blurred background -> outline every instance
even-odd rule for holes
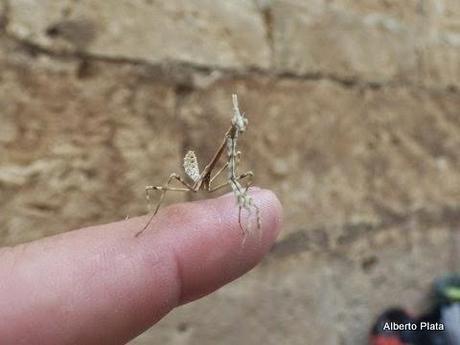
[[[253,169],[257,185],[275,190],[284,205],[284,229],[281,238],[261,265],[245,276],[200,301],[177,309],[153,328],[133,341],[132,345],[161,344],[365,344],[372,321],[386,307],[397,304],[418,312],[424,309],[431,282],[436,276],[459,269],[460,183],[460,2],[456,0],[217,0],[109,0],[0,0],[0,245],[9,246],[91,224],[113,221],[146,213],[144,185],[162,183],[171,172],[180,172],[185,151],[195,149],[202,167],[220,143],[231,119],[231,93],[239,94],[240,106],[250,120],[248,130],[240,140],[244,168]],[[190,195],[170,195],[168,202],[190,200]]]

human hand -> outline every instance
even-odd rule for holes
[[[272,245],[280,229],[281,217],[281,205],[274,194],[266,190],[253,190],[251,194],[260,209],[262,222],[261,236],[250,234],[242,247],[242,237],[238,222],[238,211],[232,194],[215,199],[174,205],[161,210],[154,218],[147,231],[140,237],[134,236],[144,225],[147,220],[145,216],[109,224],[90,227],[66,233],[10,248],[0,248],[0,344],[12,345],[29,344],[65,345],[70,344],[124,344],[151,326],[177,306],[194,300],[208,294],[245,273],[257,264]]]

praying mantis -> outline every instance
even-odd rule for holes
[[[185,173],[192,182],[189,182],[176,173],[172,173],[165,184],[160,186],[156,186],[150,185],[145,187],[145,196],[151,208],[151,191],[160,191],[160,197],[156,206],[151,216],[146,224],[135,236],[137,237],[144,233],[157,213],[168,191],[185,192],[197,192],[201,190],[211,193],[227,186],[230,186],[234,194],[239,209],[238,218],[240,227],[245,239],[250,230],[250,221],[246,229],[242,224],[242,210],[248,211],[248,217],[252,215],[252,211],[255,210],[256,224],[259,230],[261,226],[260,212],[258,207],[248,193],[248,190],[252,183],[254,174],[251,170],[238,175],[237,168],[242,153],[236,149],[238,139],[240,134],[245,132],[248,122],[245,114],[240,112],[237,95],[232,94],[233,114],[231,125],[225,134],[223,141],[209,162],[200,173],[197,158],[194,151],[188,151],[184,158],[183,166]],[[213,186],[214,180],[226,170],[227,176],[226,182]],[[213,176],[213,172],[225,151],[226,155],[226,162]],[[183,187],[171,187],[172,181],[178,181]],[[245,186],[240,183],[244,179],[248,180]]]

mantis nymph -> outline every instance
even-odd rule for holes
[[[150,195],[152,191],[161,191],[160,197],[151,217],[141,231],[136,234],[136,237],[142,234],[146,229],[158,211],[165,196],[167,191],[190,192],[195,192],[202,190],[209,192],[213,192],[227,186],[230,186],[235,196],[237,204],[239,208],[239,224],[245,237],[250,229],[250,221],[246,229],[242,224],[242,209],[247,210],[249,217],[255,209],[257,228],[260,228],[261,224],[259,208],[254,203],[252,198],[248,193],[249,186],[252,184],[253,172],[249,171],[242,174],[237,174],[237,168],[241,154],[236,148],[239,135],[245,131],[248,123],[247,118],[240,112],[238,103],[237,94],[232,94],[233,108],[233,116],[231,125],[225,134],[223,141],[210,161],[200,174],[197,158],[194,151],[188,151],[184,158],[184,170],[186,174],[192,182],[190,183],[177,174],[172,172],[165,184],[161,186],[146,186],[145,189],[146,198],[151,206],[151,199]],[[227,178],[226,182],[213,186],[214,181],[225,169],[227,172]],[[212,174],[219,160],[222,156],[226,151],[226,162],[214,175]],[[171,187],[170,185],[175,179],[184,187]],[[248,180],[244,188],[241,183],[243,179]]]

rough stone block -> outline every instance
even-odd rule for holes
[[[161,183],[180,163],[180,137],[174,121],[175,94],[172,87],[149,79],[149,71],[142,67],[94,63],[85,67],[76,61],[59,61],[40,55],[34,57],[14,44],[2,41],[0,57],[1,80],[0,85],[1,121],[0,146],[0,209],[9,217],[0,217],[1,244],[8,245],[71,229],[78,226],[116,220],[146,212],[147,206],[144,195],[144,185]],[[82,67],[87,71],[82,74]]]
[[[84,51],[91,54],[118,59],[132,59],[160,63],[171,61],[230,68],[269,67],[269,49],[265,37],[266,33],[262,18],[253,2],[244,0],[228,1],[196,0],[192,1],[180,0],[162,2],[154,1],[102,1],[86,0],[77,2],[71,1],[11,0],[8,31],[18,37],[57,51]]]
[[[305,74],[314,74],[329,75],[344,79],[356,79],[381,83],[392,81],[412,81],[417,67],[416,44],[416,32],[413,27],[397,19],[380,13],[357,14],[346,6],[346,10],[323,5],[314,6],[312,2],[296,2],[274,1],[272,9],[272,17],[274,57],[276,70],[300,75]]]

